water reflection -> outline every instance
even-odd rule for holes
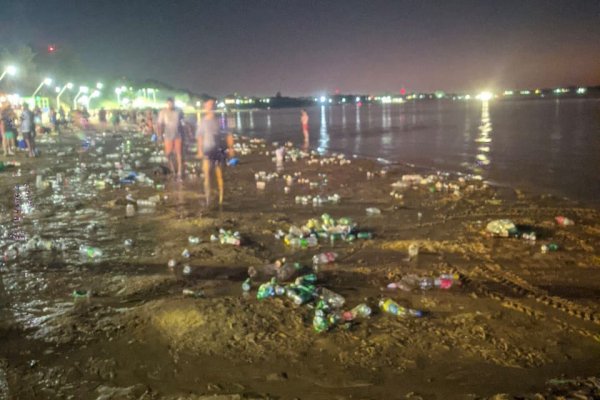
[[[319,140],[318,153],[324,153],[327,149],[329,145],[329,140],[330,140],[327,127],[327,123],[326,108],[325,106],[321,106],[321,116],[320,123]]]
[[[236,113],[236,128],[241,130],[242,129],[243,129],[241,117],[241,114],[238,110]]]
[[[389,146],[392,141],[391,120],[390,104],[386,104],[382,106],[382,126],[383,130],[380,142],[382,146]]]
[[[267,114],[267,127],[270,132],[271,128],[271,124],[272,125],[271,121],[271,117],[270,110]]]
[[[489,113],[489,101],[482,101],[482,109],[481,122],[478,128],[478,136],[475,140],[478,145],[476,155],[476,159],[474,171],[480,174],[484,168],[490,165],[491,161],[489,153],[490,151],[490,145],[492,141],[491,132],[492,134],[492,125]]]
[[[254,129],[254,115],[253,111],[250,111],[249,114],[249,125],[251,129]]]

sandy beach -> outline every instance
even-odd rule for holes
[[[178,183],[163,173],[161,151],[157,145],[137,132],[106,133],[92,132],[40,138],[41,159],[16,158],[19,166],[7,166],[0,173],[0,247],[5,256],[0,268],[0,398],[33,399],[510,399],[599,398],[600,350],[600,212],[568,200],[490,186],[477,177],[428,172],[339,155],[306,153],[289,144],[282,168],[275,167],[275,144],[242,137],[237,139],[239,165],[225,168],[225,204],[205,207],[198,161],[188,154],[184,183]],[[305,266],[292,279],[315,271],[317,284],[345,297],[344,311],[364,302],[373,310],[371,316],[337,323],[323,333],[312,327],[318,298],[298,306],[285,295],[257,300],[257,288],[267,280],[255,279],[249,292],[241,290],[250,266],[259,270],[281,258]],[[372,232],[371,239],[318,239],[318,246],[305,248],[286,245],[281,235],[312,220],[323,221],[323,214],[353,220],[357,232]],[[455,277],[451,287],[388,289],[388,284],[414,278],[434,278],[446,273]],[[513,238],[494,237],[485,229],[491,221],[509,218],[519,230]],[[381,298],[390,298],[405,307],[424,311],[421,317],[390,315],[378,307]],[[240,245],[223,244],[210,238],[222,229],[240,233]],[[339,258],[312,271],[314,254],[336,252]],[[297,196],[335,196],[340,200],[316,205]],[[81,244],[101,249],[102,256],[80,256]],[[156,206],[134,205],[136,199],[150,199]],[[557,223],[558,215],[574,221],[573,225]],[[367,215],[369,207],[377,208],[381,214]],[[410,245],[419,255],[408,257]],[[522,237],[535,232],[535,241]],[[421,173],[421,179],[405,177]]]

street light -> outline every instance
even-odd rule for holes
[[[62,90],[61,91],[58,87],[56,88],[60,90],[59,91],[56,99],[57,105],[57,109],[60,108],[60,97],[65,90],[68,89],[70,89],[69,90],[73,88],[73,84],[69,82],[63,86]]]
[[[10,65],[6,67],[3,72],[0,76],[0,82],[7,74],[13,76],[17,73],[16,67]]]
[[[78,97],[82,94],[87,94],[89,90],[90,89],[86,86],[80,86],[77,94],[74,99],[74,104],[73,108],[76,109],[77,107],[77,101]]]
[[[120,87],[119,87],[115,89],[115,93],[117,94],[117,100],[119,107],[121,102],[120,95],[122,91]]]
[[[94,90],[91,95],[90,97],[89,95],[88,101],[87,108],[90,109],[90,103],[93,98],[96,98],[100,96],[101,92],[98,90]]]
[[[96,85],[96,89],[101,90],[102,90],[104,86],[103,83],[98,82]]]
[[[52,79],[48,78],[45,78],[40,84],[34,92],[31,97],[34,98],[44,85],[48,85],[48,86],[52,83]]]

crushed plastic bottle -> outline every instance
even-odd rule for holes
[[[97,258],[102,257],[103,253],[99,248],[97,248],[85,245],[81,245],[79,248],[79,252],[83,255],[84,255],[90,258]]]
[[[419,317],[423,317],[423,312],[419,310],[412,309],[400,306],[398,303],[393,300],[388,298],[386,300],[385,298],[380,300],[379,305],[380,309],[385,312],[394,315],[404,317],[408,316]]]
[[[366,209],[366,214],[370,216],[379,215],[381,214],[381,210],[378,208],[374,207],[370,207]]]
[[[188,242],[193,245],[196,245],[200,243],[200,238],[195,236],[189,236],[188,238]]]

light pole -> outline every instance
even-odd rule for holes
[[[57,106],[57,111],[60,107],[60,97],[66,89],[70,89],[69,90],[73,88],[73,84],[69,82],[70,83],[65,84],[62,89],[58,88],[57,89],[59,90],[57,96],[56,100]]]
[[[117,98],[118,106],[120,107],[121,102],[120,95],[122,91],[120,87],[117,87],[115,90],[116,95],[117,93]]]
[[[80,86],[77,94],[74,99],[74,104],[73,108],[76,109],[77,107],[77,101],[78,97],[82,94],[87,94],[89,90],[90,89],[86,86]]]
[[[52,83],[52,79],[48,78],[45,78],[40,84],[34,92],[31,97],[34,98],[35,98],[36,95],[41,89],[44,85],[49,85]]]
[[[88,99],[88,103],[87,108],[90,109],[90,104],[92,99],[95,98],[99,97],[101,93],[99,90],[94,90],[91,95]]]
[[[16,67],[12,66],[7,66],[4,70],[0,76],[0,82],[7,74],[13,76],[17,73]]]

